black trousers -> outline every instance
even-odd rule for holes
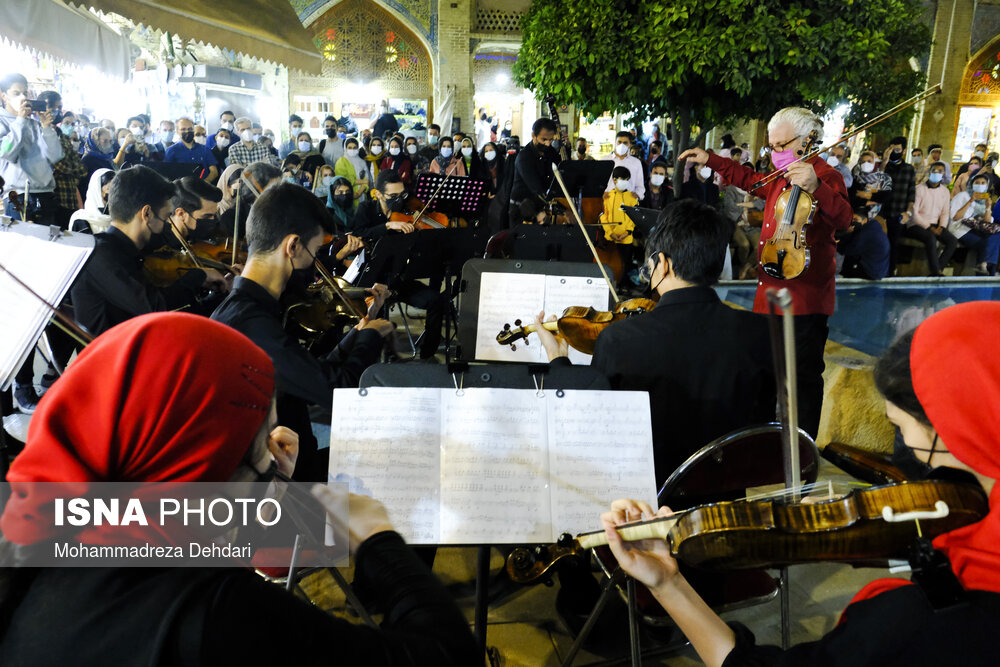
[[[415,280],[408,280],[393,286],[401,301],[415,307],[426,310],[425,330],[420,343],[420,358],[424,359],[432,357],[436,354],[442,338],[442,328],[445,310],[448,305],[448,295],[433,287],[425,285]],[[441,282],[432,280],[433,285]]]
[[[825,367],[824,352],[829,332],[827,315],[819,314],[793,316],[796,339],[796,355],[798,399],[798,416],[800,426],[815,439],[817,435],[822,407],[824,386],[823,375]]]
[[[903,225],[901,222],[901,214],[894,216],[886,216],[886,232],[889,242],[890,248],[888,277],[892,277],[895,275],[896,263],[896,252],[899,238],[903,231]]]
[[[948,264],[958,244],[957,239],[944,228],[938,236],[929,229],[922,228],[916,225],[906,227],[903,233],[905,236],[916,239],[924,244],[926,252],[928,265],[932,276],[940,275],[942,268]],[[939,255],[938,245],[943,248]]]

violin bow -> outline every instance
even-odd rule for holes
[[[167,221],[181,245],[183,250],[190,256],[191,260],[197,269],[201,269],[204,270],[204,267],[192,250],[191,248],[172,220]]]
[[[455,172],[459,163],[456,163],[449,172],[446,173],[445,177],[441,182],[433,194],[424,205],[424,206],[416,216],[414,221],[418,221],[423,215],[429,207],[430,205],[436,198],[447,181]]]
[[[552,169],[555,177],[572,211],[575,218],[601,272],[608,286],[616,304],[620,304],[621,300],[616,290],[612,280],[610,279],[603,263],[600,259],[595,246],[587,233],[583,222],[575,206],[571,204],[572,200],[565,185],[556,163],[552,163]]]
[[[80,324],[60,311],[35,291],[1,263],[0,264],[0,270],[10,276],[15,282],[51,310],[54,316],[53,323],[79,343],[84,346],[93,341],[95,337],[83,328]]]
[[[346,307],[350,309],[359,320],[363,320],[367,315],[361,312],[349,298],[340,286],[334,280],[328,269],[316,257],[315,262],[316,268],[323,280],[334,292],[342,301]]]
[[[850,139],[906,109],[934,95],[942,92],[941,84],[936,84],[921,93],[905,101],[856,128],[844,134],[834,142],[815,149],[801,156],[788,165],[808,160]],[[750,190],[756,190],[771,183],[787,172],[788,167],[777,169],[752,185]]]

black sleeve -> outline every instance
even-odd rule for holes
[[[150,302],[154,305],[153,311],[163,311],[174,310],[190,306],[196,302],[198,293],[206,278],[205,272],[199,269],[194,269],[187,272],[179,279],[169,286],[164,288],[158,288],[151,286],[147,288],[150,293]]]
[[[395,532],[379,533],[364,542],[357,553],[355,587],[369,592],[372,600],[384,611],[384,622],[379,630],[333,617],[287,593],[282,588],[248,573],[234,573],[206,591],[205,597],[211,596],[211,604],[202,606],[201,665],[365,665],[371,667],[422,667],[427,665],[464,667],[483,663],[473,636],[449,593]],[[170,638],[177,642],[179,633]]]
[[[535,168],[533,151],[522,150],[518,155],[515,161],[515,170],[530,193],[534,195],[541,196],[544,192],[544,186]]]
[[[374,214],[373,202],[368,201],[360,203],[356,212],[352,227],[354,233],[363,238],[379,238],[385,235],[389,231],[386,227],[384,222],[380,221]]]

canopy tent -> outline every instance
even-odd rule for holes
[[[322,74],[322,60],[312,40],[312,35],[303,27],[291,5],[285,0],[216,0],[212,2],[199,0],[68,0],[76,4],[123,16],[138,24],[178,34],[183,37],[282,65],[311,74]]]
[[[73,65],[94,67],[105,74],[127,80],[131,69],[131,44],[127,38],[118,34],[88,12],[82,12],[51,0],[3,0],[0,4],[0,36],[10,42],[22,45]]]

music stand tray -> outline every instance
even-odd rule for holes
[[[172,181],[188,176],[197,175],[203,165],[194,163],[156,162],[151,162],[142,163],[155,171],[165,178]]]
[[[458,176],[452,175],[445,183],[446,175],[426,172],[418,177],[417,184],[414,192],[416,197],[427,205],[428,210],[437,211],[456,216],[475,216],[480,208],[485,192],[485,182],[465,176]]]

